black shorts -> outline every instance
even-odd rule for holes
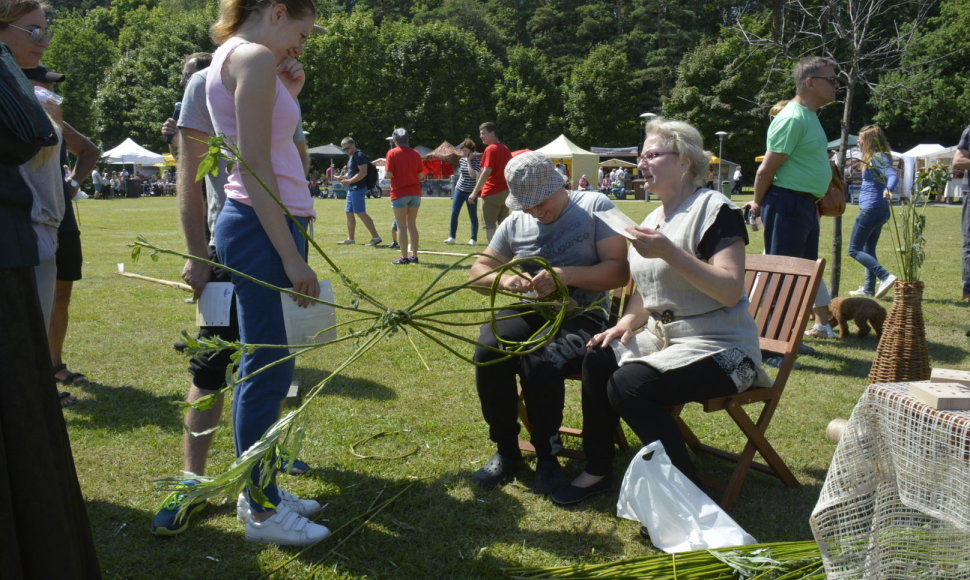
[[[56,267],[57,273],[55,278],[59,281],[76,281],[82,279],[82,249],[79,231],[71,231],[67,232],[58,232],[58,246],[55,257]]]

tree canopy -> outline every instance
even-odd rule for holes
[[[383,154],[390,129],[402,125],[414,133],[414,142],[431,146],[476,135],[481,121],[498,121],[503,140],[516,148],[541,146],[563,131],[581,146],[632,146],[642,141],[641,112],[649,111],[687,120],[700,128],[708,149],[716,149],[715,131],[727,131],[724,157],[750,165],[762,150],[769,106],[794,92],[789,73],[794,55],[828,50],[847,63],[852,59],[851,35],[836,34],[835,23],[844,21],[849,0],[787,2],[671,0],[320,0],[318,21],[329,29],[328,35],[311,37],[303,59],[309,80],[300,99],[311,146],[353,135],[372,156]],[[164,146],[158,128],[180,98],[178,81],[184,55],[214,48],[207,32],[218,11],[214,0],[74,0],[58,3],[53,19],[57,33],[44,64],[69,76],[63,89],[66,119],[102,145],[113,146],[128,136],[158,151]],[[970,120],[967,59],[970,0],[944,0],[938,4],[914,0],[878,15],[881,30],[909,31],[920,6],[930,5],[933,19],[916,28],[915,39],[900,54],[884,55],[884,73],[869,77],[850,103],[849,132],[874,121],[883,124],[893,143],[902,148],[924,139],[951,145]],[[834,139],[842,116],[833,105],[822,110],[823,125]],[[810,19],[819,31],[814,43],[793,34]],[[751,43],[751,31],[778,41],[779,50]]]

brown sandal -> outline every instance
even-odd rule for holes
[[[59,393],[59,398],[60,404],[62,408],[70,406],[76,404],[78,401],[78,399],[70,394],[69,392],[65,391]]]
[[[84,374],[70,371],[65,363],[55,366],[52,370],[55,381],[66,386],[75,386],[87,383],[88,379]],[[62,372],[67,372],[67,375],[63,378],[59,378],[58,374]]]

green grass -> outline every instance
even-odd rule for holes
[[[615,494],[605,495],[577,509],[561,509],[529,491],[531,476],[493,492],[473,489],[467,477],[493,453],[475,394],[473,368],[424,340],[414,338],[432,370],[423,369],[407,339],[397,333],[334,382],[311,409],[308,433],[301,455],[315,470],[300,479],[281,475],[281,483],[295,493],[329,504],[323,514],[331,528],[339,527],[417,478],[417,484],[330,555],[331,550],[354,526],[295,558],[279,575],[294,578],[462,578],[499,576],[505,566],[546,566],[607,561],[654,552],[637,534],[638,524],[615,518]],[[177,281],[182,261],[169,257],[132,263],[127,244],[140,234],[161,245],[182,249],[174,199],[82,201],[80,208],[85,256],[85,277],[76,287],[65,360],[92,379],[92,384],[76,391],[81,403],[64,410],[105,576],[109,578],[243,578],[274,569],[298,551],[247,543],[234,515],[234,501],[208,507],[185,535],[161,540],[148,534],[149,521],[163,496],[153,480],[178,474],[181,468],[181,412],[176,406],[188,386],[187,360],[170,348],[183,328],[193,332],[194,312],[181,291],[113,275],[120,261],[130,271]],[[804,486],[791,490],[763,474],[750,474],[732,515],[761,542],[811,539],[808,521],[835,446],[823,437],[829,420],[848,416],[864,387],[877,339],[852,337],[843,341],[811,341],[818,355],[799,359],[805,368],[795,372],[768,434]],[[965,335],[969,308],[954,301],[960,294],[960,211],[955,207],[930,207],[928,215],[924,308],[932,365],[970,370]],[[335,246],[346,235],[342,201],[319,200],[315,238],[346,272],[376,297],[395,307],[405,307],[453,258],[423,255],[421,266],[394,266],[389,262],[398,254],[385,248]],[[450,200],[426,198],[418,221],[426,250],[465,251],[467,246],[445,246]],[[298,362],[298,376],[305,386],[316,382],[350,353],[353,345],[338,344]],[[702,435],[722,445],[741,445],[736,429],[723,420],[689,411],[687,417]],[[349,452],[352,443],[381,431],[409,430],[368,444],[366,451],[391,455],[419,444],[419,452],[401,460],[357,459]],[[212,473],[226,467],[234,458],[229,428],[218,432],[209,463]],[[369,209],[386,241],[391,217],[388,200],[369,200]],[[842,293],[861,285],[862,267],[845,256]],[[578,387],[570,385],[566,423],[579,425]],[[618,204],[637,221],[657,204],[629,201]],[[727,467],[703,458],[698,467],[706,474],[724,475]],[[894,271],[889,236],[882,236],[882,263]],[[829,255],[832,219],[823,220],[822,255]],[[844,219],[846,242],[857,209],[851,205]],[[749,253],[762,251],[761,232],[753,233]],[[467,239],[467,216],[461,217],[459,240]],[[627,457],[618,458],[615,474],[622,476]],[[481,296],[468,294],[460,300],[485,303]],[[337,300],[347,302],[347,292],[336,286]],[[325,277],[322,259],[311,263]],[[582,465],[569,462],[567,471],[578,472]]]

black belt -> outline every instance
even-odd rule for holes
[[[813,203],[817,203],[822,199],[810,193],[793,190],[788,190],[793,193]]]

